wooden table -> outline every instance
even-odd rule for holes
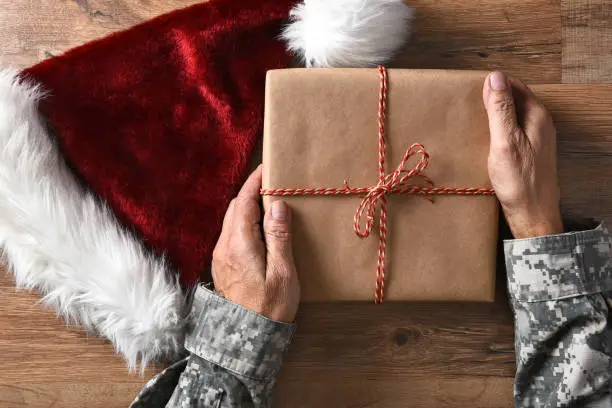
[[[277,388],[276,407],[481,407],[492,408],[511,407],[514,364],[512,321],[504,288],[504,271],[499,269],[498,300],[492,304],[388,304],[378,308],[367,304],[331,304],[303,305],[299,317],[300,328]],[[417,10],[414,36],[394,66],[412,68],[502,69],[536,85],[536,91],[546,100],[557,100],[551,107],[556,116],[559,133],[559,154],[564,213],[571,215],[596,216],[612,222],[612,86],[605,84],[612,81],[612,2],[604,0],[410,0]],[[10,275],[0,272],[0,408],[29,407],[126,407],[155,369],[142,376],[128,374],[120,357],[115,356],[111,345],[101,339],[86,336],[80,329],[69,328],[52,313],[36,304],[38,296],[15,291]],[[197,2],[192,0],[0,0],[0,63],[25,67],[78,45],[168,11]]]

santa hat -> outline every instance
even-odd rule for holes
[[[411,10],[399,0],[307,0],[299,5],[287,0],[211,0],[161,17],[78,48],[22,71],[0,70],[0,243],[18,286],[39,291],[44,300],[68,320],[110,339],[131,367],[181,351],[185,324],[185,289],[206,277],[211,255],[228,203],[247,174],[252,152],[261,134],[265,72],[290,65],[292,52],[298,54],[307,66],[372,66],[386,61],[402,44],[408,32]]]

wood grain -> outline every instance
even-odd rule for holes
[[[435,408],[444,407],[497,408],[509,408],[513,407],[512,388],[512,378],[506,378],[461,376],[450,379],[436,375],[407,381],[376,381],[373,376],[360,378],[352,377],[349,381],[335,382],[332,387],[326,378],[313,378],[306,383],[302,380],[289,383],[281,381],[276,397],[276,405],[280,407],[305,408],[319,407],[384,408]]]
[[[197,0],[40,0],[33,1],[25,0],[0,0],[0,64],[21,67],[29,66],[49,57],[60,54],[72,48],[122,29],[127,28],[146,20],[176,9],[201,2]]]
[[[0,303],[2,307],[0,315],[0,353],[2,364],[0,375],[0,384],[35,383],[43,383],[53,381],[91,381],[96,383],[126,381],[142,383],[143,377],[127,375],[126,365],[120,357],[116,356],[112,347],[106,340],[93,336],[88,336],[82,329],[67,327],[65,322],[57,317],[54,311],[41,305],[39,295],[15,289],[13,281],[4,268],[0,273]],[[148,371],[145,376],[151,376],[153,371]]]
[[[533,87],[538,96],[544,101],[552,112],[558,132],[558,159],[559,173],[562,195],[562,209],[565,215],[572,218],[593,217],[605,220],[608,225],[612,225],[612,107],[610,103],[612,99],[612,85],[543,85]]]
[[[563,72],[562,79],[564,83],[612,83],[612,2],[608,0],[562,0],[562,27],[563,49],[562,62]]]
[[[557,83],[561,81],[561,27],[559,1],[543,0],[528,0],[524,1],[510,0],[487,1],[455,0],[411,0],[407,2],[416,9],[413,35],[407,47],[398,57],[395,66],[409,68],[472,69],[491,70],[499,69],[522,78],[529,83]]]
[[[512,403],[512,377],[515,371],[512,335],[512,322],[505,298],[501,296],[494,304],[386,304],[381,307],[363,303],[317,304],[303,304],[298,319],[299,331],[278,384],[277,407],[405,407],[409,400],[411,407],[462,407],[467,405],[475,407],[510,407]]]
[[[0,408],[21,408],[25,407],[32,408],[125,408],[132,402],[133,396],[137,394],[141,385],[136,383],[124,383],[118,382],[110,384],[106,383],[84,382],[74,380],[69,383],[57,382],[22,385],[6,385],[0,384]]]

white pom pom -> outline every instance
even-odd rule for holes
[[[305,0],[293,8],[290,15],[291,22],[282,32],[282,39],[286,41],[289,50],[299,55],[308,67],[366,67],[375,66],[387,62],[392,56],[405,42],[409,36],[413,10],[400,0]]]

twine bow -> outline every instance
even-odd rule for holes
[[[382,206],[386,204],[386,196],[390,194],[406,194],[407,190],[412,194],[421,194],[430,201],[433,202],[428,190],[414,185],[408,184],[409,179],[416,177],[422,178],[428,185],[433,187],[434,183],[422,173],[429,166],[429,155],[422,144],[415,143],[406,152],[402,160],[396,169],[382,178],[377,185],[367,188],[369,190],[358,207],[354,217],[354,228],[355,234],[361,238],[367,238],[370,234],[374,225],[376,210],[379,204]],[[405,166],[410,157],[420,154],[420,158],[416,165],[410,170],[405,170]],[[364,214],[366,218],[365,228],[361,229],[361,224]],[[344,182],[347,189],[352,190],[348,185],[347,181]]]
[[[382,303],[384,299],[386,251],[387,243],[387,195],[402,193],[402,187],[406,187],[413,194],[421,194],[430,201],[434,202],[428,192],[417,186],[407,184],[412,177],[421,177],[428,185],[433,186],[433,182],[421,172],[427,168],[429,161],[429,156],[422,144],[413,144],[406,152],[395,171],[381,177],[378,184],[369,188],[367,193],[356,210],[353,227],[355,234],[361,238],[368,238],[374,226],[376,210],[380,206],[379,227],[379,240],[374,298],[375,303]],[[420,155],[420,159],[411,170],[404,170],[407,160],[414,155]],[[384,128],[379,136],[379,140],[384,140]],[[365,213],[365,225],[362,230],[361,221]],[[345,182],[346,189],[350,189],[346,180]]]
[[[386,269],[387,225],[387,196],[391,194],[400,194],[421,195],[433,203],[432,195],[492,196],[496,193],[492,188],[450,187],[434,187],[434,183],[422,173],[429,166],[429,155],[422,144],[415,143],[406,152],[397,168],[389,174],[385,173],[386,140],[385,133],[385,128],[388,86],[388,79],[386,67],[379,66],[380,90],[378,101],[378,171],[379,181],[375,186],[352,188],[346,179],[343,188],[283,188],[261,189],[260,194],[274,196],[336,195],[353,195],[364,196],[354,216],[354,232],[361,238],[369,237],[373,229],[376,216],[376,210],[380,207],[379,218],[379,239],[375,291],[374,296],[375,303],[382,303],[384,299]],[[405,169],[407,162],[413,156],[421,156],[413,168],[409,170]],[[408,182],[414,178],[421,178],[428,186],[422,187]],[[365,215],[365,224],[362,229],[361,223]]]

